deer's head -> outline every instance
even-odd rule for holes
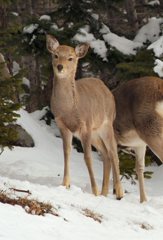
[[[52,62],[53,68],[55,75],[59,78],[67,78],[75,75],[78,61],[79,58],[83,58],[86,54],[88,50],[89,46],[88,44],[84,43],[79,45],[74,48],[64,45],[60,45],[56,38],[50,35],[47,35],[47,47],[48,51],[52,54]]]

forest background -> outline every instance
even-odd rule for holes
[[[1,132],[5,134],[1,134],[0,145],[13,145],[14,133],[6,134],[4,128],[6,129],[6,123],[12,123],[18,115],[11,115],[20,106],[24,106],[29,113],[50,105],[50,100],[52,85],[53,73],[51,63],[51,58],[46,49],[45,37],[47,33],[53,35],[63,44],[67,44],[74,46],[80,42],[86,41],[90,43],[90,50],[86,57],[79,62],[77,74],[77,78],[88,76],[93,76],[98,77],[112,90],[120,84],[134,78],[151,75],[163,77],[162,70],[155,71],[155,65],[159,62],[162,69],[163,52],[159,52],[159,56],[155,53],[154,48],[148,46],[159,40],[163,41],[162,37],[163,29],[163,0],[156,0],[152,1],[146,0],[117,0],[113,1],[107,0],[83,0],[79,1],[71,0],[0,0],[0,51],[4,56],[12,78],[5,82],[1,73],[1,89],[0,102],[3,103],[3,109],[1,103],[1,115],[5,112],[5,117],[1,116],[0,125]],[[51,115],[47,111],[46,120],[50,125]],[[146,26],[146,30],[142,38],[143,27]],[[10,118],[6,119],[7,113],[10,113]],[[4,103],[4,95],[7,97]],[[4,136],[8,139],[4,141]]]

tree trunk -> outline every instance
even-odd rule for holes
[[[160,0],[160,6],[163,10],[163,0]]]
[[[33,0],[26,0],[26,10],[31,16],[33,14],[32,1]]]
[[[7,8],[4,6],[0,6],[0,26],[3,30],[4,29],[7,27]]]
[[[113,27],[116,23],[116,19],[114,15],[114,12],[110,5],[106,0],[105,3],[105,8],[107,11],[106,10],[107,14],[107,20],[108,18],[107,23],[108,21],[108,26],[112,26],[113,24]]]
[[[135,32],[137,31],[139,26],[138,24],[137,13],[135,7],[135,0],[125,0],[125,6],[127,14],[127,18],[129,23],[133,28]]]
[[[49,1],[48,0],[44,0],[44,7],[46,11],[49,11],[50,7],[49,5]]]
[[[14,8],[16,12],[20,13],[21,12],[21,8],[19,0],[16,0],[15,5],[14,3]]]
[[[27,78],[29,79],[30,83],[30,93],[29,100],[27,106],[27,110],[30,112],[32,112],[42,107],[42,93],[40,77],[40,68],[39,59],[36,55],[36,57],[32,56],[26,56],[22,57],[22,64],[24,69],[27,69]]]
[[[142,2],[144,5],[148,4],[148,0],[142,0]]]

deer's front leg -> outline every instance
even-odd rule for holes
[[[60,128],[60,131],[62,136],[63,144],[64,160],[64,174],[63,181],[62,185],[66,186],[66,188],[69,188],[70,186],[70,157],[72,142],[72,133],[67,128],[62,126],[62,128]]]
[[[93,170],[92,165],[91,148],[91,133],[83,133],[81,139],[84,153],[84,157],[85,161],[88,171],[90,178],[92,191],[95,196],[99,195],[98,188],[96,184]]]

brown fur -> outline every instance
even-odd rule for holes
[[[52,61],[54,72],[54,78],[51,102],[51,109],[55,116],[56,122],[62,134],[64,155],[64,173],[63,184],[68,188],[70,185],[70,179],[69,166],[72,135],[76,136],[81,140],[84,152],[84,156],[90,177],[92,189],[92,192],[96,195],[98,195],[98,191],[92,167],[91,145],[93,145],[102,153],[103,159],[104,170],[103,179],[102,194],[107,196],[109,182],[110,160],[112,163],[115,174],[116,190],[117,199],[123,197],[123,192],[120,184],[118,159],[115,139],[113,129],[113,121],[115,117],[115,104],[113,96],[104,84],[99,79],[91,78],[80,79],[79,81],[75,81],[75,76],[78,59],[82,57],[86,54],[88,47],[86,44],[77,46],[75,49],[69,46],[59,45],[58,41],[53,37],[48,35],[47,38],[47,48],[52,54]]]
[[[116,118],[114,123],[114,127],[116,135],[117,142],[122,145],[132,147],[135,151],[137,160],[136,163],[136,168],[138,176],[140,188],[140,201],[142,202],[147,200],[144,188],[143,172],[144,168],[144,158],[147,144],[158,157],[163,161],[163,115],[161,115],[161,111],[158,105],[163,99],[163,80],[156,77],[146,77],[138,79],[132,80],[126,83],[115,89],[113,93],[115,98],[116,106]]]

